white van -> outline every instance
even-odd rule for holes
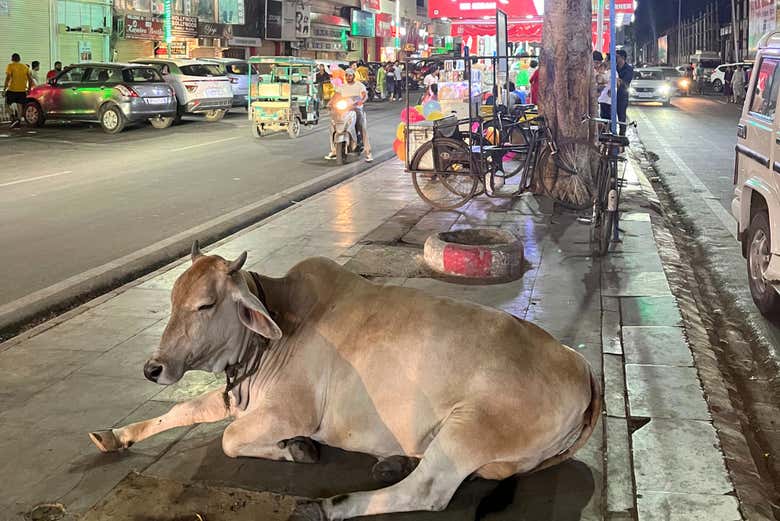
[[[742,245],[742,252],[747,261],[748,282],[754,302],[764,315],[776,317],[780,315],[780,223],[780,114],[777,110],[780,87],[780,30],[766,34],[759,42],[756,59],[737,131],[738,139],[736,147],[734,178],[734,197],[732,201],[732,213],[738,222],[738,238]]]

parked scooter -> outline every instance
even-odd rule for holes
[[[340,97],[331,103],[330,118],[331,116],[331,141],[336,157],[337,164],[341,165],[347,162],[349,154],[361,154],[363,146],[358,136],[357,125],[358,116],[356,104],[357,98],[352,98]]]

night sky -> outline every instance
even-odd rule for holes
[[[637,0],[636,23],[638,40],[642,42],[655,38],[669,28],[676,25],[677,20],[678,2],[682,1],[682,16],[683,20],[696,14],[704,9],[706,5],[714,0]],[[730,0],[718,0],[719,6],[719,13],[721,22],[726,23],[730,20]]]

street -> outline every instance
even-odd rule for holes
[[[667,185],[672,196],[690,219],[716,273],[722,290],[732,297],[736,305],[766,346],[769,355],[776,361],[780,360],[776,348],[780,343],[780,329],[761,315],[753,304],[748,287],[745,262],[736,239],[736,221],[731,215],[730,205],[733,193],[734,149],[736,142],[736,129],[742,105],[726,104],[722,97],[676,97],[671,108],[652,104],[632,105],[628,116],[638,122],[638,134],[647,151],[658,157],[655,167]]]
[[[5,165],[0,172],[0,234],[7,246],[2,254],[5,268],[0,276],[0,306],[125,255],[262,198],[321,175],[335,167],[335,162],[327,162],[329,120],[326,116],[314,130],[304,129],[300,138],[291,141],[285,133],[260,139],[252,138],[244,110],[235,108],[222,122],[214,123],[186,118],[183,124],[161,131],[148,126],[129,129],[117,135],[107,135],[95,124],[48,124],[42,129],[0,130]],[[370,104],[367,116],[374,152],[391,147],[402,103]]]

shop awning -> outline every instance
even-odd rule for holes
[[[496,25],[494,20],[465,20],[459,21],[453,20],[451,26],[452,36],[458,36],[462,37],[464,45],[468,45],[469,38],[474,41],[481,36],[495,36],[496,32]],[[514,21],[510,20],[508,24],[508,40],[511,42],[541,42],[542,30],[543,24],[540,20],[532,21]],[[604,51],[609,50],[609,27],[608,20],[604,22],[603,32],[604,34]],[[596,46],[596,21],[592,22],[593,45]]]

